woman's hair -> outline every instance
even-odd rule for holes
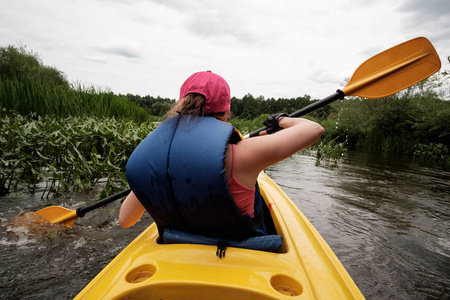
[[[166,117],[172,117],[178,114],[184,115],[195,116],[211,116],[217,119],[223,119],[227,112],[223,112],[206,114],[204,108],[206,103],[206,99],[204,95],[196,93],[187,94],[183,99],[172,105],[171,109],[167,112]]]

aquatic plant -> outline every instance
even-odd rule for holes
[[[442,162],[450,166],[450,151],[448,147],[441,144],[431,143],[429,144],[419,144],[415,145],[412,149],[414,156],[422,160],[428,160],[433,161]]]
[[[125,166],[131,152],[138,144],[154,127],[153,122],[136,123],[132,121],[119,121],[114,118],[84,116],[80,117],[54,118],[50,116],[38,117],[34,115],[23,116],[18,114],[4,115],[0,122],[0,149],[2,154],[0,160],[0,187],[3,194],[15,189],[22,183],[33,192],[41,181],[46,184],[42,196],[48,196],[53,193],[60,193],[70,190],[80,190],[97,184],[100,179],[106,179],[105,193],[108,194],[122,188],[127,184],[124,175]]]
[[[316,154],[316,165],[323,163],[325,163],[333,167],[339,166],[338,165],[339,160],[346,154],[347,150],[345,143],[334,140],[329,141],[321,140],[314,147]]]

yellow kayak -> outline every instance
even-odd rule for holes
[[[226,248],[226,255],[220,259],[216,254],[217,246],[211,245],[183,244],[160,244],[157,227],[154,223],[132,242],[79,293],[74,299],[253,299],[365,299],[362,294],[336,256],[324,240],[303,214],[281,189],[267,174],[261,173],[258,180],[262,195],[270,212],[277,234],[283,237],[283,245],[280,253],[230,247]]]

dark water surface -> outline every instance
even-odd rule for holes
[[[315,165],[315,158],[297,155],[270,168],[267,172],[283,189],[299,207],[325,239],[344,265],[367,299],[450,299],[450,172],[437,168],[423,166],[405,161],[349,152],[337,168]],[[151,223],[148,213],[135,227],[124,230],[119,227],[117,220],[120,201],[87,214],[84,218],[79,218],[73,228],[69,230],[39,226],[23,228],[11,224],[11,218],[23,212],[34,212],[48,205],[58,205],[73,209],[94,201],[95,190],[61,197],[51,200],[43,200],[27,193],[12,194],[0,199],[0,299],[71,299],[130,242]]]
[[[338,168],[314,167],[314,158],[297,155],[274,166],[267,172],[291,198],[308,218],[335,252],[367,299],[450,299],[450,172],[437,168],[429,168],[405,161],[355,153],[350,153],[343,159]]]

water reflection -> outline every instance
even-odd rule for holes
[[[448,209],[450,189],[450,173],[441,169],[422,166],[406,161],[385,157],[365,155],[357,153],[349,153],[337,168],[329,168],[325,166],[314,167],[314,158],[298,155],[271,168],[268,172],[302,210],[334,250],[366,297],[370,299],[448,299],[450,295],[450,244],[449,240],[450,224],[450,214]]]

